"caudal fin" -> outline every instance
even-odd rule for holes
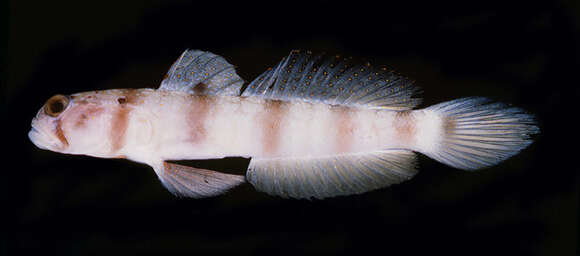
[[[508,106],[502,103],[495,103],[485,98],[477,97],[459,99],[442,103],[426,108],[425,112],[440,120],[440,136],[436,136],[433,146],[424,152],[428,156],[453,167],[466,170],[474,170],[494,165],[514,155],[532,143],[530,136],[539,133],[539,129],[536,124],[533,116],[518,108]]]

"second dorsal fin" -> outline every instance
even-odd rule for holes
[[[236,74],[234,66],[230,64],[222,57],[209,52],[194,50],[186,50],[171,67],[168,72],[166,77],[162,82],[158,90],[168,90],[188,92],[194,94],[217,95],[240,95],[240,90],[243,84],[243,80]]]
[[[324,58],[314,55],[309,51],[292,51],[289,56],[285,57],[275,68],[267,70],[247,86],[241,96],[253,96],[271,99],[288,101],[293,100],[300,100],[315,103],[319,102],[334,105],[345,105],[353,107],[390,109],[395,110],[409,110],[420,103],[420,98],[414,98],[418,91],[411,81],[383,68],[379,69],[373,68],[370,64],[362,65],[352,65],[348,58],[341,58],[337,56],[329,58]]]

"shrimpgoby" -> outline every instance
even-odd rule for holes
[[[405,181],[417,174],[416,151],[452,167],[467,170],[475,170],[494,165],[514,155],[531,143],[531,135],[539,132],[533,116],[520,109],[479,97],[462,98],[421,109],[412,110],[420,103],[417,89],[411,81],[385,68],[352,64],[349,58],[316,56],[309,52],[293,51],[274,68],[269,69],[247,85],[236,73],[234,67],[219,55],[197,50],[186,50],[171,67],[158,89],[121,89],[86,92],[69,95],[55,95],[48,100],[33,119],[29,138],[39,148],[70,154],[79,154],[107,158],[124,158],[152,166],[165,187],[175,195],[198,198],[218,195],[247,180],[257,189],[273,195],[296,198],[321,198],[362,193]],[[245,157],[251,160],[245,177],[190,167],[168,162],[172,160],[225,158],[223,157]]]

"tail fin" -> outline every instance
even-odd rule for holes
[[[514,155],[532,143],[530,136],[539,132],[533,116],[518,108],[511,107],[501,103],[494,103],[485,98],[477,97],[459,99],[434,105],[425,109],[426,113],[431,113],[441,121],[441,136],[437,136],[437,141],[431,149],[424,153],[430,157],[453,167],[466,170],[474,170],[494,165]]]

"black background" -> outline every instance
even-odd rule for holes
[[[13,1],[5,3],[4,28],[5,32],[2,79],[2,109],[5,153],[2,182],[4,224],[1,230],[0,253],[9,255],[33,253],[65,255],[120,254],[227,254],[298,255],[306,253],[356,255],[360,253],[386,254],[509,255],[571,255],[577,253],[578,207],[576,151],[578,132],[573,124],[578,118],[578,29],[580,25],[579,6],[575,1],[514,2],[466,1],[462,4],[439,2],[300,1],[236,2],[212,1],[196,2],[172,1]],[[185,48],[207,50],[223,56],[236,67],[240,76],[250,81],[293,49],[302,49],[360,57],[378,65],[384,64],[413,79],[424,90],[422,107],[465,96],[485,96],[521,107],[536,114],[542,131],[532,146],[501,165],[477,172],[466,172],[453,169],[422,156],[419,161],[421,173],[408,182],[366,194],[313,201],[280,199],[258,192],[246,184],[218,197],[199,200],[175,198],[163,188],[152,170],[147,166],[127,161],[64,155],[38,149],[27,138],[31,118],[50,96],[99,89],[157,87],[167,69]],[[217,161],[192,162],[193,165],[243,173],[248,162],[242,158]]]

